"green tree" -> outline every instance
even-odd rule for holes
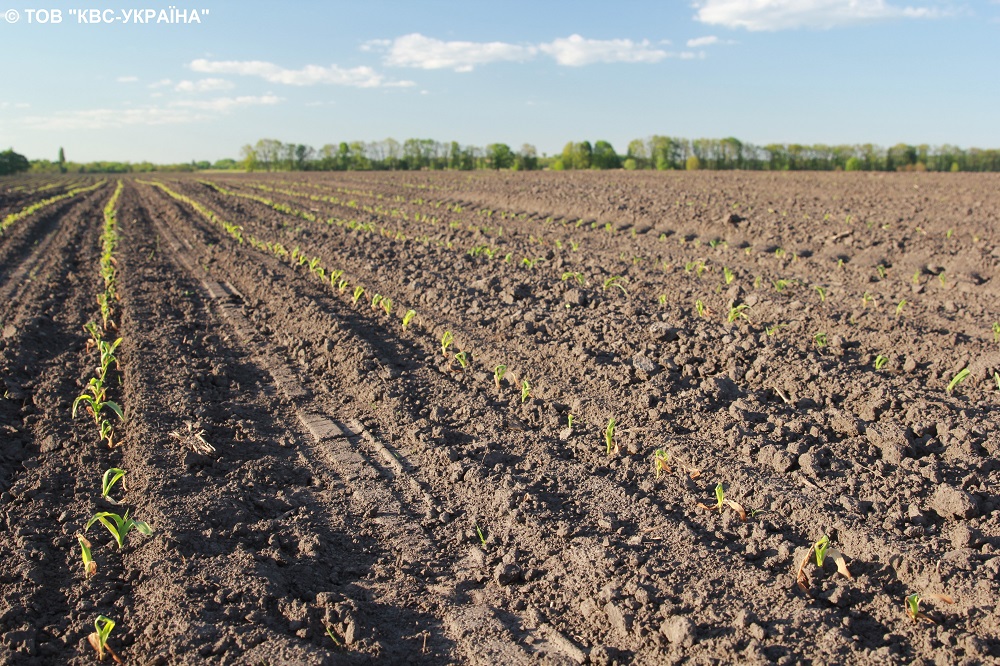
[[[689,171],[699,170],[701,165],[700,159],[695,155],[690,155],[686,160],[685,165],[685,169]]]
[[[855,156],[851,156],[846,162],[845,167],[844,167],[846,171],[859,171],[861,168],[861,161]]]
[[[527,144],[522,145],[520,150],[517,155],[516,160],[516,165],[518,169],[525,170],[534,170],[538,168],[538,159],[537,150],[534,145]]]
[[[253,145],[247,144],[241,148],[241,154],[240,165],[245,171],[250,172],[256,171],[259,167],[257,152]]]
[[[8,175],[28,171],[31,167],[29,160],[24,156],[13,151],[13,149],[9,149],[0,153],[0,175]]]
[[[613,147],[609,142],[601,140],[596,142],[594,145],[591,158],[591,167],[603,170],[620,168],[621,162],[619,157]]]
[[[487,162],[489,167],[496,170],[508,168],[512,167],[515,162],[515,155],[507,144],[499,143],[495,143],[487,146],[486,150],[487,154]]]
[[[60,146],[58,156],[59,171],[64,174],[67,172],[66,161],[64,149]]]

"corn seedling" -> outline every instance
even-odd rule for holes
[[[392,300],[389,298],[383,298],[380,303],[381,309],[385,312],[387,316],[391,316],[392,306]]]
[[[886,268],[881,264],[876,267],[876,271],[880,279],[885,279],[887,274]]]
[[[793,280],[781,279],[773,281],[773,285],[776,291],[776,292],[780,293],[793,284]]]
[[[748,306],[744,304],[740,304],[731,308],[727,317],[727,321],[730,323],[734,323],[741,318],[749,321],[749,318],[745,311]]]
[[[993,377],[996,383],[998,391],[1000,391],[1000,372],[994,372],[994,373]]]
[[[361,297],[364,293],[364,287],[359,286],[354,289],[352,303],[356,304]]]
[[[404,314],[402,322],[402,329],[405,331],[416,315],[415,310],[411,309]]]
[[[521,392],[521,404],[525,403],[530,396],[531,387],[529,381],[526,379],[522,381]]]
[[[742,521],[746,522],[746,512],[742,505],[730,499],[726,499],[723,485],[720,481],[715,487],[716,505],[710,506],[700,503],[697,506],[708,510],[717,511],[721,514],[723,510],[727,505],[736,511]]]
[[[341,643],[334,634],[332,630],[332,625],[326,625],[326,634],[333,642],[337,647],[342,647]]]
[[[603,435],[606,446],[606,452],[609,457],[613,453],[617,454],[619,451],[619,445],[615,442],[614,437],[617,423],[613,416],[609,420]]]
[[[666,294],[662,294],[658,297],[658,301],[660,305],[665,305],[667,301],[667,296]]]
[[[628,296],[626,288],[618,281],[621,280],[621,276],[611,276],[603,281],[603,290],[605,291],[612,287],[616,287],[622,291],[622,293]]]
[[[88,388],[89,394],[86,393],[82,394],[75,399],[72,407],[72,417],[75,418],[79,405],[84,404],[86,408],[94,417],[96,425],[100,428],[102,419],[101,413],[106,406],[118,416],[120,420],[124,421],[124,414],[120,407],[114,402],[106,399],[106,388],[101,378],[91,378],[88,384]]]
[[[122,490],[127,490],[125,483],[125,470],[118,468],[109,468],[104,474],[102,480],[102,491],[101,496],[105,498],[109,498],[109,494],[114,485],[121,480]]]
[[[921,284],[920,283],[921,272],[918,268],[914,273],[911,279],[912,284],[917,285]]]
[[[573,428],[573,426],[575,418],[572,413],[568,413],[567,418],[567,426],[571,431]]]
[[[669,464],[669,452],[663,449],[658,449],[654,452],[653,461],[655,474],[655,478],[659,479],[662,472],[670,473],[672,470]]]
[[[727,267],[723,267],[723,275],[725,284],[728,285],[732,283],[735,278],[735,274]]]
[[[799,588],[804,594],[809,594],[810,580],[806,572],[806,565],[815,557],[816,567],[822,569],[827,558],[834,561],[840,574],[849,579],[853,578],[847,566],[844,556],[835,548],[831,547],[829,537],[825,535],[817,541],[813,543],[801,561],[797,571],[796,581]]]
[[[584,277],[582,273],[578,272],[564,272],[562,275],[562,281],[566,281],[572,279],[576,281],[579,285],[584,285]]]
[[[907,304],[906,299],[901,299],[899,303],[897,304],[896,311],[895,315],[896,319],[899,319],[902,313],[904,308]]]
[[[372,310],[376,310],[379,308],[383,298],[383,296],[379,294],[375,294],[372,298],[371,306]]]
[[[484,549],[487,547],[487,542],[483,531],[477,523],[475,527],[477,535]]]
[[[453,334],[449,331],[445,331],[441,339],[441,346],[442,354],[447,357],[448,353],[447,351],[449,347],[453,341]]]
[[[107,642],[110,634],[115,626],[115,622],[109,618],[103,615],[99,615],[94,623],[96,631],[88,635],[88,643],[97,651],[99,661],[103,661],[106,652],[110,654],[115,662],[120,664],[123,663],[120,657],[108,646]]]
[[[813,340],[817,347],[822,348],[826,346],[828,342],[826,333],[822,332],[818,332],[813,336]]]
[[[349,286],[349,282],[345,278],[338,281],[336,287],[340,293],[344,293]]]
[[[944,271],[942,271],[938,276],[939,281],[942,287],[945,287],[946,285],[947,280],[946,275]]]
[[[130,519],[127,510],[124,516],[109,512],[98,512],[89,520],[85,527],[85,533],[96,522],[100,522],[110,532],[117,542],[119,549],[123,547],[129,533],[133,528],[145,535],[150,535],[152,531],[148,524],[142,521],[135,521]]]
[[[948,385],[946,391],[949,394],[951,394],[957,386],[969,376],[970,372],[969,368],[965,367],[955,375],[955,376]]]
[[[881,355],[877,355],[874,362],[874,366],[876,370],[880,370],[887,364],[889,360],[887,356]]]
[[[933,624],[937,622],[920,610],[920,604],[923,599],[931,599],[949,604],[955,603],[951,596],[940,594],[927,594],[922,597],[916,593],[905,597],[906,614],[915,622],[923,622]]]
[[[454,357],[459,363],[462,369],[464,370],[468,367],[469,363],[468,357],[466,351],[462,351],[456,353]]]
[[[786,327],[788,325],[783,323],[779,323],[765,329],[767,336],[770,337],[774,335],[782,328]]]
[[[946,233],[946,237],[947,239],[951,239],[955,231],[951,228],[949,228]]]
[[[992,331],[994,335],[994,342],[1000,342],[1000,322],[994,322],[992,325]]]
[[[827,291],[824,287],[820,286],[815,286],[812,288],[816,291],[820,298],[821,302],[825,302]]]
[[[505,375],[507,371],[507,366],[502,364],[496,366],[494,372],[494,381],[498,391],[501,389],[501,384]]]
[[[874,298],[870,292],[865,291],[862,297],[863,308],[867,308],[874,300]]]
[[[704,304],[701,300],[696,300],[695,304],[695,308],[697,313],[699,317],[705,317],[707,310]]]
[[[81,550],[81,556],[84,567],[85,576],[91,576],[96,575],[97,569],[97,565],[92,556],[91,547],[92,549],[91,543],[82,534],[76,534]]]

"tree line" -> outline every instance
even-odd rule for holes
[[[624,169],[629,170],[795,170],[1000,172],[1000,149],[961,148],[953,145],[899,144],[887,148],[872,144],[831,145],[819,144],[754,144],[731,137],[720,139],[689,139],[657,135],[631,141],[622,155],[607,140],[568,142],[558,155],[540,155],[534,146],[526,143],[516,150],[503,143],[492,143],[482,147],[425,139],[340,142],[318,148],[266,138],[242,147],[239,158],[165,165],[148,162],[99,162],[79,163],[67,161],[61,148],[58,160],[29,160],[10,149],[0,154],[0,175],[29,171],[35,173],[140,173],[156,171],[250,170],[255,171],[473,170],[483,169],[528,170]]]

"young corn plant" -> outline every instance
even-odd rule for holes
[[[954,604],[953,598],[947,595],[930,593],[922,596],[918,594],[911,594],[905,598],[905,607],[907,616],[914,622],[922,622],[932,624],[936,624],[935,620],[920,610],[920,604],[922,600],[934,600],[949,604]]]
[[[749,318],[745,311],[748,306],[744,304],[740,304],[731,308],[727,317],[727,321],[730,323],[734,323],[740,319],[743,319],[749,321]]]
[[[723,510],[727,505],[736,511],[742,521],[746,522],[746,512],[742,505],[730,499],[726,499],[723,485],[720,481],[715,488],[716,504],[712,507],[699,502],[698,506],[707,510],[716,511],[721,514]]]
[[[498,391],[501,390],[501,384],[505,375],[507,371],[507,366],[503,364],[495,366],[494,375],[494,382]]]
[[[621,290],[623,294],[627,297],[628,296],[628,292],[624,286],[618,281],[622,280],[621,276],[611,276],[604,280],[602,288],[605,291],[612,287],[615,287]]]
[[[672,470],[669,464],[669,452],[664,449],[656,449],[653,458],[653,464],[656,479],[660,479],[661,473],[671,473]]]
[[[151,535],[152,530],[148,524],[142,521],[135,521],[128,517],[128,510],[124,516],[110,512],[98,512],[87,523],[84,530],[86,532],[95,522],[99,522],[110,532],[117,542],[119,549],[123,548],[126,540],[129,533],[134,529],[145,535]]]
[[[109,494],[116,483],[120,481],[122,490],[127,491],[125,483],[125,470],[118,468],[109,468],[104,474],[102,480],[102,488],[101,497],[110,499]]]
[[[562,281],[566,281],[571,279],[575,280],[581,287],[584,283],[584,277],[582,273],[578,272],[564,272],[562,275]]]
[[[81,557],[84,568],[84,574],[88,577],[96,575],[97,569],[97,565],[92,556],[92,544],[82,534],[76,534],[81,550]]]
[[[464,351],[460,351],[462,352],[457,352],[454,356],[455,360],[458,361],[463,371],[467,369],[469,365],[469,361],[467,353]]]
[[[825,332],[817,332],[813,337],[813,341],[817,347],[822,348],[826,347],[828,343],[827,336]]]
[[[723,267],[723,273],[724,281],[726,285],[730,285],[735,278],[735,274],[727,267]]]
[[[992,325],[992,330],[994,337],[994,343],[1000,342],[1000,322],[994,322]]]
[[[816,291],[820,298],[821,302],[825,302],[827,291],[824,287],[820,286],[815,286],[812,288]]]
[[[521,392],[521,403],[524,404],[528,399],[531,395],[531,387],[529,382],[526,378],[522,381]]]
[[[380,304],[381,307],[387,316],[391,316],[392,306],[392,300],[389,298],[383,298]]]
[[[874,366],[877,371],[881,370],[887,364],[889,360],[887,356],[881,355],[877,355],[874,362]]]
[[[619,452],[620,448],[614,437],[617,424],[615,418],[611,416],[603,434],[603,438],[606,446],[606,453],[609,458],[612,454],[616,454]]]
[[[449,331],[445,331],[442,336],[441,341],[441,347],[442,353],[446,358],[448,355],[448,349],[452,344],[454,339],[453,334]]]
[[[339,293],[344,293],[349,286],[349,283],[347,279],[340,279],[337,284],[336,287]]]
[[[907,304],[906,299],[901,299],[899,303],[897,304],[895,314],[895,318],[898,319],[901,317],[904,308]]]
[[[379,294],[375,294],[372,298],[371,306],[372,310],[378,310],[380,306],[383,299],[383,296]]]
[[[122,664],[122,659],[112,650],[108,644],[108,639],[115,626],[115,622],[109,618],[103,615],[99,615],[94,623],[96,631],[88,635],[88,642],[98,654],[98,660],[103,661],[106,652],[111,655],[112,659],[117,663]]]
[[[969,368],[965,367],[955,375],[955,377],[951,380],[946,389],[946,393],[951,394],[957,386],[969,376],[970,372]]]
[[[411,309],[404,314],[402,321],[402,329],[405,331],[416,315],[415,310]]]
[[[364,287],[358,286],[354,289],[352,303],[356,304],[364,294]]]
[[[706,316],[707,310],[704,304],[701,300],[695,300],[695,307],[698,317],[702,318]]]
[[[827,558],[834,561],[839,573],[849,579],[852,578],[844,557],[839,550],[830,546],[829,536],[823,535],[819,540],[813,543],[799,564],[796,579],[797,585],[804,594],[809,595],[810,580],[806,572],[806,565],[815,557],[816,567],[822,569]]]

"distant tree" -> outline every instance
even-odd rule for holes
[[[245,171],[250,172],[256,171],[259,167],[257,151],[252,145],[246,144],[241,149],[241,153],[240,165]]]
[[[272,139],[261,139],[256,143],[255,148],[257,162],[264,170],[269,171],[279,168],[279,161],[281,157],[282,145],[280,141]]]
[[[593,146],[591,158],[591,168],[594,168],[603,170],[620,168],[621,162],[619,157],[610,143],[606,141],[597,141]]]
[[[520,150],[517,155],[516,164],[519,169],[526,170],[533,170],[537,169],[539,164],[537,150],[534,145],[527,144],[522,145]]]
[[[633,139],[628,146],[626,156],[626,161],[631,160],[634,166],[631,168],[636,169],[636,168],[645,169],[650,167],[650,158],[646,143],[641,139]]]
[[[686,160],[685,165],[685,169],[689,171],[700,170],[701,162],[697,155],[690,155]]]
[[[219,170],[234,170],[237,166],[237,161],[233,159],[229,158],[224,158],[216,161],[211,167],[212,169]]]
[[[515,155],[507,144],[499,143],[495,143],[487,146],[486,150],[487,158],[487,163],[490,168],[496,170],[510,168],[515,164]]]
[[[67,171],[65,154],[64,149],[60,146],[58,156],[59,172],[65,174]]]
[[[207,170],[212,168],[212,163],[206,160],[192,162],[192,166],[197,170]]]
[[[844,167],[846,171],[859,171],[861,168],[861,161],[855,156],[851,156],[846,162]]]
[[[9,149],[0,153],[0,175],[8,175],[28,171],[31,167],[29,160],[24,156],[13,151],[13,149]]]
[[[624,169],[630,171],[636,170],[638,167],[637,159],[630,157],[624,161],[623,166]]]

